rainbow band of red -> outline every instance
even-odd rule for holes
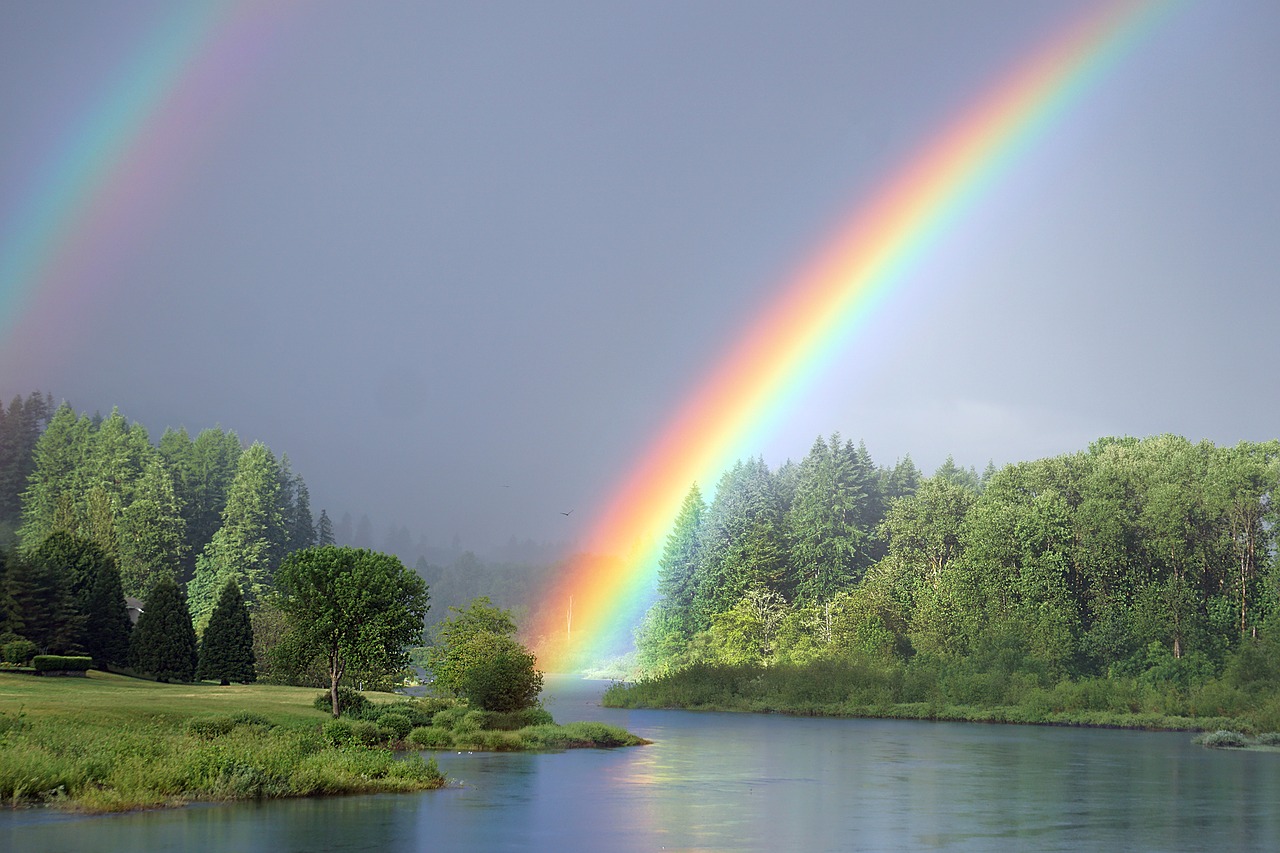
[[[547,593],[533,634],[538,640],[540,666],[549,671],[567,671],[621,648],[654,598],[660,549],[686,494],[696,481],[706,491],[735,460],[757,454],[762,440],[885,299],[922,260],[952,224],[970,208],[996,178],[1007,172],[1015,159],[1161,21],[1176,4],[1170,0],[1105,3],[1034,52],[950,123],[857,211],[813,260],[789,282],[702,380],[618,486],[590,532],[587,552],[625,555],[616,561],[588,555],[573,560]]]

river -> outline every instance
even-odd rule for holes
[[[870,720],[844,720],[668,711],[628,711],[599,708],[600,683],[550,677],[546,698],[556,720],[595,719],[615,723],[655,742],[650,746],[617,750],[580,750],[557,754],[438,754],[439,765],[458,784],[445,790],[421,793],[190,807],[113,816],[85,817],[34,809],[0,813],[0,850],[17,852],[234,851],[272,853],[354,851],[946,850],[950,851],[1057,850],[1193,851],[1280,850],[1280,754],[1205,749],[1191,743],[1189,734]]]

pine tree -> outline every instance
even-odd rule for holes
[[[55,559],[42,559],[39,550],[31,556],[16,558],[8,570],[8,591],[22,623],[21,635],[36,644],[42,653],[62,654],[78,649],[84,621],[72,592],[72,580],[70,571]]]
[[[659,607],[664,613],[666,623],[674,626],[685,639],[692,636],[695,619],[693,611],[695,574],[700,556],[699,538],[702,520],[707,508],[696,482],[686,496],[678,513],[672,533],[668,536],[659,563],[658,581]]]
[[[865,550],[866,530],[859,526],[868,498],[856,450],[850,442],[842,442],[838,434],[832,436],[829,443],[819,437],[800,467],[800,478],[788,520],[789,559],[797,601],[807,605],[827,603],[836,594],[854,585],[866,569]]]
[[[0,403],[0,545],[16,530],[21,520],[21,495],[34,466],[34,448],[53,410],[52,398],[33,392],[24,400],[19,396],[14,397],[6,411]]]
[[[219,592],[228,580],[234,579],[240,587],[247,602],[256,604],[269,589],[281,541],[282,523],[277,501],[279,482],[278,466],[270,450],[260,443],[256,443],[241,455],[223,514],[223,524],[197,560],[196,572],[190,587],[191,609],[201,630],[207,623]]]
[[[89,418],[77,416],[70,406],[64,402],[54,413],[36,444],[33,454],[33,468],[22,496],[22,525],[19,531],[19,546],[24,555],[34,552],[54,529],[77,530],[77,520],[86,490],[83,480],[83,464],[89,453],[92,435],[92,425]]]
[[[252,628],[248,611],[238,586],[234,580],[228,580],[222,590],[201,641],[196,676],[197,680],[218,679],[223,686],[233,681],[247,683],[255,681],[256,675]]]
[[[149,461],[135,489],[133,502],[122,511],[116,525],[121,579],[126,594],[143,598],[161,575],[168,575],[177,579],[182,571],[187,545],[184,520],[180,511],[172,477],[159,458]]]
[[[333,525],[327,514],[326,510],[322,509],[317,527],[317,545],[322,547],[335,545],[336,543]]]
[[[111,665],[122,667],[128,665],[131,628],[118,569],[109,556],[99,564],[83,607],[84,623],[84,647],[98,668],[106,670]]]
[[[162,682],[172,681],[193,681],[198,660],[197,643],[185,594],[171,578],[163,577],[156,584],[146,602],[132,635],[130,646],[130,664],[138,672],[153,676]]]

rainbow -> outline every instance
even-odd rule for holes
[[[228,107],[271,45],[286,8],[284,4],[209,1],[176,4],[157,20],[126,59],[88,103],[65,111],[73,117],[53,132],[44,157],[31,164],[27,186],[15,188],[0,213],[0,363],[12,364],[51,331],[67,326],[69,316],[88,311],[94,294],[110,280],[108,273],[127,249],[141,241],[176,191],[191,162],[226,121]]]
[[[1177,0],[1122,0],[1103,4],[1040,47],[958,115],[861,206],[811,262],[789,281],[705,376],[618,485],[589,533],[587,555],[573,559],[548,590],[532,633],[538,646],[540,667],[563,673],[627,647],[628,635],[655,597],[658,561],[664,539],[689,488],[696,482],[706,491],[735,460],[756,454],[762,441],[839,352],[948,231],[1036,140],[1167,15]],[[622,553],[620,558],[598,557],[598,553]]]

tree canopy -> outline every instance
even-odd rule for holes
[[[338,716],[338,686],[343,676],[381,677],[402,671],[408,663],[407,647],[421,643],[430,594],[424,581],[392,555],[348,547],[318,546],[295,552],[281,564],[275,578],[278,605],[288,624],[280,655],[296,668],[304,668],[319,657],[323,659],[329,676],[333,715]]]
[[[493,606],[487,597],[476,598],[465,610],[450,608],[451,616],[437,625],[435,644],[428,650],[427,663],[437,686],[463,697],[479,710],[507,712],[535,706],[542,687],[542,675],[536,668],[535,656],[515,639],[517,627],[509,612]]]

